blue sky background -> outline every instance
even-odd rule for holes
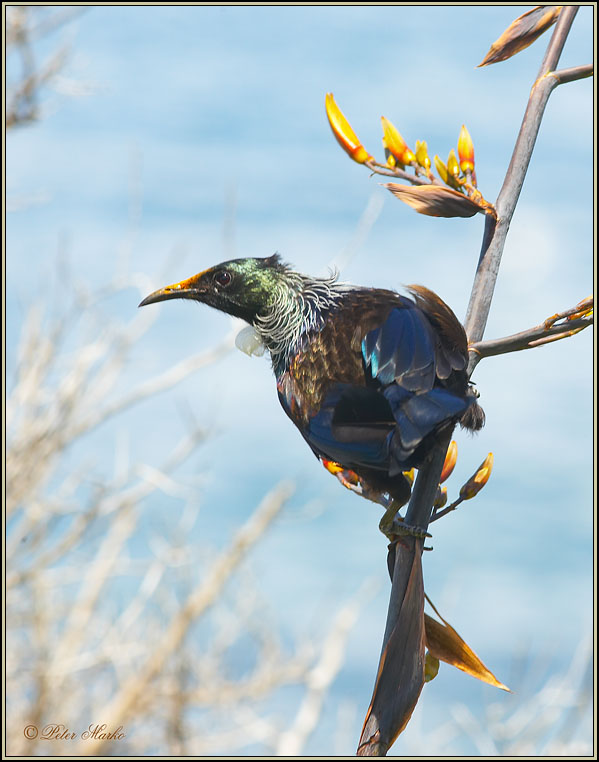
[[[475,69],[499,33],[528,6],[444,6],[200,7],[91,7],[66,29],[73,48],[64,76],[48,96],[43,120],[7,135],[7,354],[9,383],[22,319],[32,300],[62,301],[56,254],[65,250],[74,276],[92,286],[105,284],[117,272],[141,273],[152,289],[179,280],[231,256],[265,256],[278,251],[301,271],[321,275],[338,262],[344,281],[393,288],[419,282],[438,292],[463,319],[479,251],[484,219],[439,220],[418,215],[394,198],[337,147],[326,121],[323,96],[330,90],[368,150],[382,160],[380,115],[392,120],[409,143],[426,138],[430,153],[446,158],[465,122],[475,143],[479,187],[490,201],[497,197],[548,35],[507,63]],[[593,332],[539,349],[483,361],[474,373],[488,421],[474,439],[458,431],[459,461],[448,488],[454,493],[491,450],[496,455],[492,480],[479,498],[434,526],[434,551],[424,557],[425,588],[442,612],[504,682],[519,682],[518,661],[526,653],[550,670],[564,667],[593,627],[592,382]],[[268,361],[234,352],[175,391],[137,407],[84,440],[99,472],[112,467],[116,438],[127,436],[132,457],[158,465],[168,456],[192,415],[213,434],[177,478],[197,484],[201,514],[190,541],[221,547],[268,489],[284,476],[297,482],[292,505],[251,558],[252,574],[284,632],[321,632],[334,610],[368,577],[381,583],[350,638],[347,662],[325,707],[326,725],[335,722],[338,700],[356,702],[356,734],[340,752],[352,753],[371,693],[384,625],[389,588],[378,509],[345,491],[319,465],[279,407]],[[560,87],[552,94],[507,243],[486,335],[489,339],[519,331],[577,303],[593,290],[592,82],[585,80]],[[228,317],[184,302],[155,306],[157,320],[139,344],[120,391],[218,341],[231,328]],[[438,679],[426,688],[412,724],[393,750],[409,754],[426,722],[446,719],[450,702],[463,701],[476,714],[487,703],[517,701],[443,666]],[[559,66],[579,65],[593,60],[593,7],[582,7],[576,19]],[[116,317],[131,320],[143,295],[131,288],[107,305]],[[178,507],[155,498],[144,509],[149,527],[159,528]],[[367,206],[378,215],[366,238],[355,242],[359,220]],[[323,733],[313,738],[308,753],[334,753]],[[132,187],[141,200],[141,217],[132,223]],[[51,50],[65,32],[40,43]],[[88,94],[69,96],[73,81]],[[477,753],[466,744],[457,753]]]

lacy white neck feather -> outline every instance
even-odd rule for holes
[[[337,283],[339,274],[335,273],[328,278],[320,279],[311,278],[294,272],[289,272],[276,283],[274,297],[268,313],[255,319],[254,328],[262,342],[269,351],[275,368],[286,362],[299,346],[302,338],[312,330],[320,330],[324,324],[328,313],[354,287],[344,283]]]

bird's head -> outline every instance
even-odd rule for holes
[[[246,258],[227,261],[203,271],[183,281],[167,286],[152,293],[140,303],[140,307],[156,302],[179,298],[195,300],[242,319],[251,324],[259,317],[269,312],[280,290],[279,286],[293,275],[288,266],[283,263],[278,254],[265,258]]]

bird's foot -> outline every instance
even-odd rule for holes
[[[419,527],[407,524],[398,513],[402,506],[395,501],[392,501],[380,521],[379,526],[380,530],[391,542],[399,536],[412,536],[421,539],[433,536]]]

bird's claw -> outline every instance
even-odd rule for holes
[[[393,501],[386,510],[379,524],[380,531],[391,541],[400,536],[412,536],[421,539],[428,537],[432,537],[432,535],[422,528],[405,523],[402,517],[397,515],[402,505],[398,505],[396,501]]]
[[[388,528],[381,526],[382,522],[378,525],[381,530],[391,542],[399,536],[411,536],[419,539],[430,538],[433,536],[425,530],[417,526],[407,524],[401,520],[393,520]]]

